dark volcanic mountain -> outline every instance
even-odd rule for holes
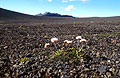
[[[33,21],[33,19],[38,20],[42,20],[46,19],[50,21],[52,21],[48,19],[57,20],[55,21],[60,20],[64,20],[62,19],[67,20],[68,20],[68,16],[70,21],[70,18],[73,19],[73,16],[67,15],[59,15],[61,14],[47,12],[43,14],[34,15],[30,15],[17,12],[9,10],[8,10],[1,8],[0,9],[0,20],[9,20],[7,19],[12,20],[22,20],[20,19],[24,20],[28,20],[32,19]],[[53,16],[55,18],[52,18]],[[60,18],[63,17],[65,18]],[[49,18],[50,16],[51,18]]]
[[[0,21],[4,21],[8,22],[9,21],[16,21],[14,22],[19,21],[31,21],[29,22],[34,21],[38,21],[45,22],[43,21],[47,22],[45,21],[50,22],[55,21],[53,22],[58,21],[60,22],[61,21],[67,21],[65,22],[70,21],[76,20],[76,18],[71,17],[73,16],[62,15],[54,13],[53,12],[53,16],[51,13],[46,13],[38,16],[34,15],[30,15],[21,13],[8,10],[1,8],[0,9]],[[48,16],[52,15],[51,16],[51,17]]]
[[[44,14],[40,14],[42,13],[35,15],[38,16],[43,16],[56,17],[74,17],[70,15],[63,15],[56,13],[45,12]]]
[[[29,15],[21,13],[8,10],[0,8],[0,19],[4,19],[2,18],[6,19],[4,18],[11,19],[18,19],[23,18],[34,17],[31,15]]]
[[[63,15],[56,13],[45,12],[44,14],[40,14],[42,13],[35,15],[30,15],[21,13],[8,10],[0,8],[0,20],[24,20],[31,21],[29,20],[42,21],[46,21],[44,22],[48,21],[47,22],[55,21],[53,22],[57,21],[61,22],[60,21],[64,22],[62,21],[67,22],[72,22],[70,21],[74,22],[72,21],[76,22],[79,21],[77,22],[82,21],[89,21],[87,20],[92,21],[109,21],[107,20],[112,21],[116,21],[120,20],[120,16],[112,17],[92,17],[88,18],[90,17],[86,18],[74,18],[73,16],[67,15]]]

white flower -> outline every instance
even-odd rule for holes
[[[68,41],[69,40],[65,40],[64,43],[67,43]]]
[[[67,41],[67,44],[72,44],[72,41]]]
[[[82,43],[86,43],[88,41],[85,39],[81,39],[80,42]]]
[[[77,40],[81,40],[83,38],[81,36],[77,36],[76,38]]]
[[[53,38],[52,37],[51,42],[53,42],[53,43],[58,41],[58,38]]]
[[[45,48],[47,48],[51,45],[48,43],[46,43],[44,47]]]

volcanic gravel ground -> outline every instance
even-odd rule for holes
[[[87,20],[89,21],[78,21],[62,22],[64,21],[58,22],[48,22],[44,21],[44,22],[38,21],[34,21],[26,22],[22,21],[12,22],[12,21],[8,23],[6,22],[1,22],[0,27],[0,77],[3,78],[55,78],[105,78],[120,78],[120,21],[91,21]],[[50,43],[50,39],[54,37],[56,37],[59,39],[58,44],[62,44],[65,39],[72,40],[76,41],[75,40],[76,35],[77,36],[79,35],[86,39],[88,42],[89,49],[88,50],[88,54],[92,59],[88,62],[85,61],[76,65],[77,64],[71,64],[68,62],[57,61],[51,62],[48,61],[53,53],[53,52],[55,50],[51,51],[48,49],[44,49],[44,44],[48,42]],[[29,61],[22,63],[19,60],[26,57],[31,59],[29,59]]]

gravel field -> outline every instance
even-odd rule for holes
[[[119,18],[90,18],[92,19],[86,18],[80,18],[82,19],[74,18],[44,18],[46,19],[36,20],[12,20],[0,21],[0,78],[120,78],[120,20],[117,19]],[[76,48],[77,42],[75,38],[77,37],[75,36],[81,36],[87,40],[87,46],[84,50],[87,52],[86,55],[88,57],[82,58],[88,60],[82,60],[77,58],[77,60],[71,57],[65,55],[61,56],[59,55],[57,56],[54,54],[59,50],[61,50],[61,47],[64,48],[63,43],[63,41],[67,39],[73,41],[73,44],[69,46],[72,48]],[[58,38],[57,47],[57,51],[56,51],[55,47],[53,43],[51,43],[51,38],[55,38],[54,37]],[[44,48],[45,43],[50,43],[50,47],[48,48]],[[70,53],[68,49],[66,53]],[[55,56],[54,58],[52,57]]]

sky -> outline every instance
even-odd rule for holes
[[[46,12],[57,13],[64,15],[71,15],[77,17],[105,17],[116,16],[120,16],[120,0],[0,0],[0,8],[2,8],[18,12],[32,15],[36,15],[37,14]]]

